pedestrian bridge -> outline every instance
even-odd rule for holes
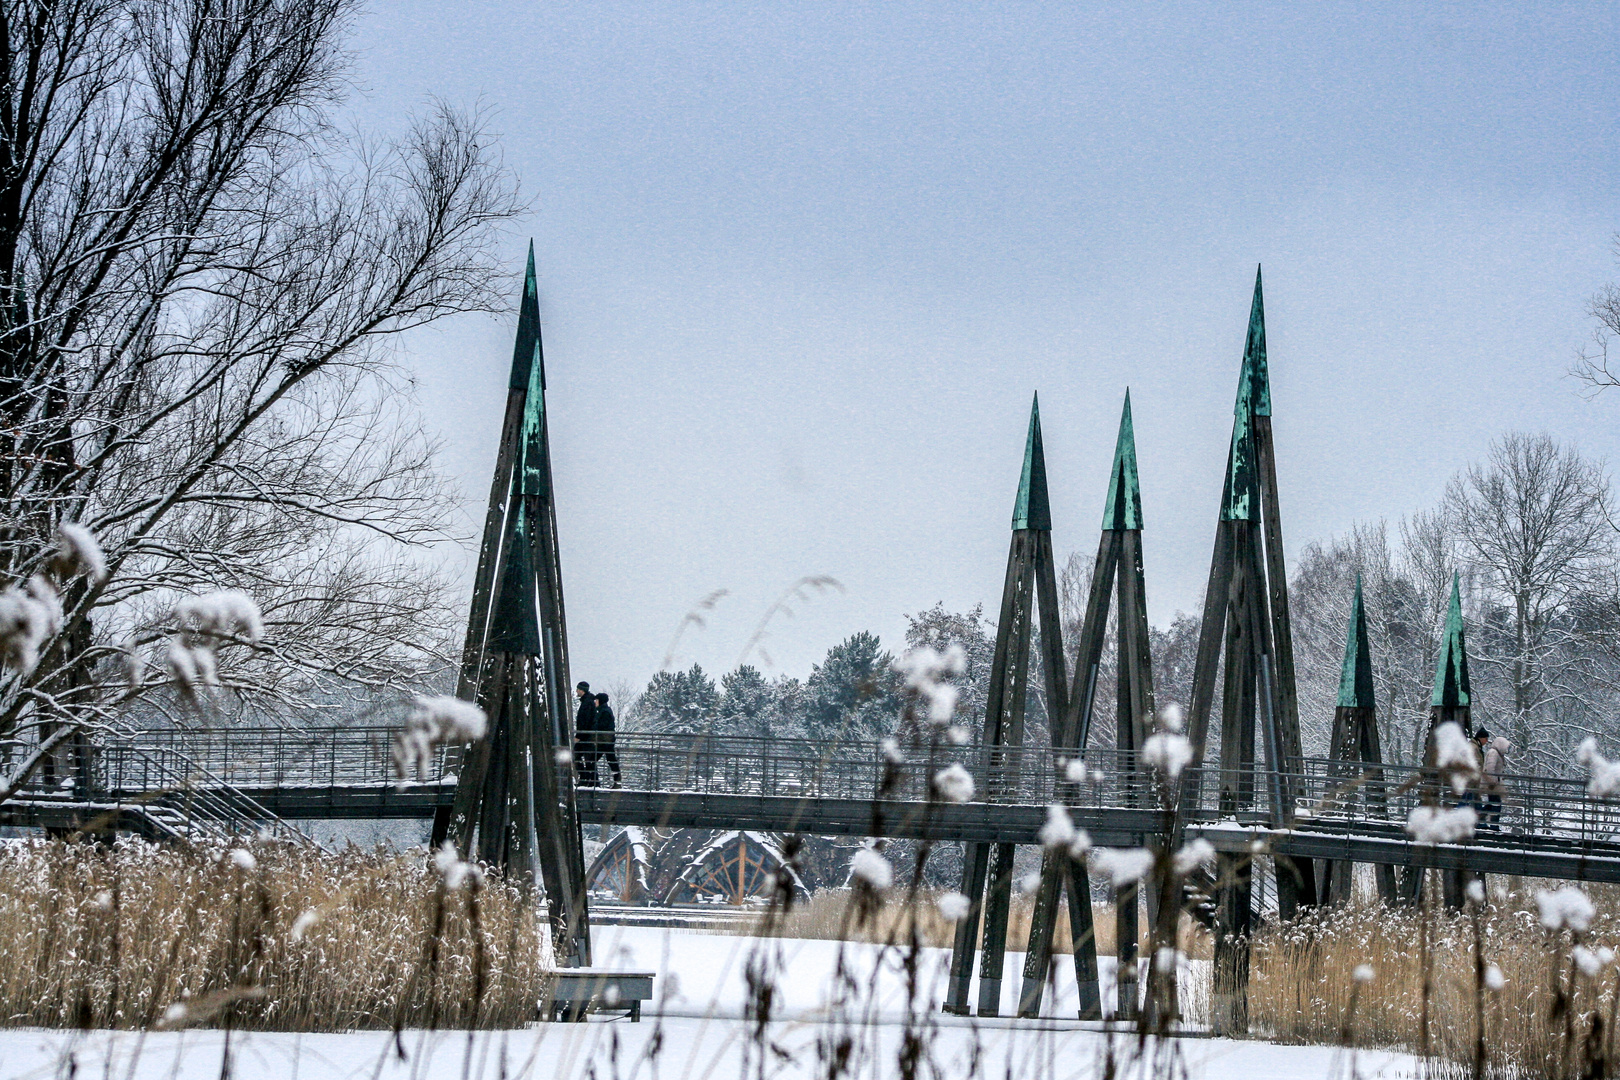
[[[1218,850],[1600,882],[1620,882],[1620,803],[1590,798],[1579,780],[1529,776],[1507,776],[1502,826],[1461,844],[1419,845],[1403,827],[1426,787],[1421,769],[1305,758],[1293,773],[1275,774],[1262,765],[1242,775],[1224,775],[1215,767],[1189,768],[1171,791],[1129,755],[1097,749],[1085,754],[1082,782],[1069,781],[1076,752],[1046,747],[920,746],[898,752],[868,742],[635,733],[617,735],[624,787],[578,788],[579,818],[589,823],[1036,844],[1050,803],[1062,803],[1099,846],[1136,846],[1177,826],[1174,804],[1179,797],[1184,835],[1205,837]],[[449,810],[458,754],[442,750],[427,775],[401,781],[394,770],[391,727],[328,727],[156,732],[97,745],[75,775],[40,779],[0,807],[0,822],[56,828],[130,829],[157,836],[270,828],[297,835],[287,821],[432,818]],[[929,778],[958,763],[975,779],[973,796],[963,803],[930,796]],[[1271,829],[1266,792],[1281,783],[1294,819],[1288,829]]]

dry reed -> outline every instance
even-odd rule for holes
[[[1469,1066],[1474,1056],[1476,989],[1473,924],[1467,914],[1365,906],[1326,910],[1260,931],[1254,943],[1249,1005],[1254,1032],[1284,1041],[1321,1044],[1348,1039],[1358,1045],[1431,1051],[1435,1058]],[[1580,974],[1571,963],[1569,933],[1555,934],[1540,925],[1531,890],[1497,893],[1480,917],[1484,959],[1499,968],[1506,981],[1501,992],[1484,991],[1485,1046],[1491,1075],[1549,1077],[1581,1075],[1581,1057],[1590,1046],[1607,1050],[1611,1038],[1617,971],[1611,964],[1595,976]],[[1584,941],[1591,950],[1620,945],[1620,920],[1612,897],[1596,897],[1599,913]],[[1421,1030],[1422,988],[1426,963],[1430,966],[1432,992],[1427,1039]],[[1555,1010],[1555,981],[1573,990],[1567,1012]],[[1365,963],[1375,968],[1372,982],[1357,984],[1354,970]],[[1431,919],[1427,962],[1421,945],[1423,919]],[[1587,1040],[1596,1016],[1599,1027],[1596,1043]]]
[[[266,844],[254,845],[250,857],[156,846],[125,838],[110,846],[64,841],[14,842],[0,848],[0,1008],[6,1025],[136,1028],[191,1023],[223,1023],[246,1028],[311,1031],[393,1027],[513,1027],[533,1019],[551,956],[540,921],[516,889],[493,877],[480,888],[445,891],[424,854],[367,853],[317,854]],[[476,993],[477,936],[483,940],[484,991]],[[483,932],[475,936],[470,916],[476,913]],[[443,925],[435,947],[432,932],[435,924]]]
[[[893,896],[868,920],[854,920],[845,916],[853,895],[849,889],[822,889],[784,913],[775,914],[772,931],[779,937],[837,941],[841,936],[850,941],[893,944],[906,942],[914,921],[923,947],[950,947],[956,926],[939,911],[937,893],[922,893],[917,904],[908,907]],[[1014,895],[1009,912],[1007,949],[1022,952],[1027,946],[1033,903],[1031,895]],[[1112,908],[1097,907],[1096,935],[1100,952],[1112,951],[1114,942]],[[1071,954],[1073,949],[1066,915],[1059,915],[1053,951],[1060,954]],[[728,933],[746,936],[759,936],[764,918],[743,920],[725,925]]]
[[[907,908],[895,895],[868,921],[860,925],[845,916],[852,892],[846,889],[822,889],[805,901],[797,902],[786,914],[776,913],[772,930],[779,937],[837,941],[841,934],[848,940],[873,943],[900,943],[907,940],[912,921],[916,921],[920,943],[926,947],[949,948],[956,928],[937,907],[938,893],[923,893],[915,906]],[[1026,951],[1033,909],[1033,895],[1014,894],[1009,909],[1007,949],[1014,952]],[[1115,949],[1115,918],[1112,904],[1095,903],[1094,908],[1094,932],[1098,954],[1112,954]],[[1212,952],[1211,938],[1188,916],[1183,915],[1180,948],[1189,958],[1208,959]],[[1060,910],[1054,933],[1054,954],[1069,955],[1074,951],[1065,907]],[[725,924],[725,932],[746,936],[759,936],[764,917]],[[1146,920],[1141,920],[1140,949],[1148,948]]]

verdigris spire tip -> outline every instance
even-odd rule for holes
[[[1141,530],[1143,523],[1130,394],[1127,388],[1123,404],[1102,524],[1103,530]]]
[[[518,326],[514,347],[514,354],[509,385],[510,389],[524,389],[530,386],[533,366],[543,364],[541,348],[541,330],[538,302],[537,276],[532,238],[529,245],[523,292],[520,302]],[[543,386],[543,366],[540,380]]]
[[[1446,708],[1468,707],[1471,703],[1471,689],[1468,668],[1463,621],[1460,604],[1460,586],[1458,573],[1454,573],[1448,608],[1437,665],[1431,705]]]
[[[1012,522],[1013,530],[1031,529],[1050,530],[1052,526],[1043,445],[1040,425],[1037,393],[1033,399],[1022,472]]]
[[[1361,574],[1357,572],[1337,705],[1343,707],[1371,709],[1375,707],[1375,695],[1367,626],[1365,617]]]

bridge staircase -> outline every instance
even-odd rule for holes
[[[152,739],[120,739],[92,745],[87,768],[54,784],[37,780],[0,806],[0,819],[9,824],[40,826],[57,833],[129,832],[154,841],[183,842],[225,841],[246,837],[267,837],[301,847],[316,846],[306,834],[193,757],[179,740],[162,736]]]

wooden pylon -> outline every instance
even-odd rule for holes
[[[1217,676],[1225,653],[1218,804],[1223,815],[1260,808],[1276,828],[1290,824],[1296,808],[1291,778],[1303,768],[1270,416],[1271,410],[1260,275],[1257,271],[1225,482],[1207,588],[1188,719],[1196,763],[1204,760]],[[1236,1032],[1247,1029],[1246,993],[1252,881],[1246,859],[1223,857],[1218,861],[1214,1020],[1220,1030]],[[1308,859],[1274,857],[1279,914],[1289,919],[1301,904],[1315,904],[1315,872]],[[1256,735],[1264,747],[1264,797],[1257,808]],[[1196,795],[1190,776],[1183,797]]]
[[[572,747],[566,630],[552,483],[536,275],[531,243],[500,447],[477,570],[457,695],[478,702],[490,716],[489,736],[463,756],[451,811],[435,820],[435,844],[451,838],[463,854],[472,853],[519,881],[544,885],[557,957],[569,967],[590,964],[590,939],[581,830],[574,798],[574,773],[564,752]]]
[[[1471,714],[1471,688],[1460,596],[1460,582],[1455,572],[1436,667],[1419,797],[1425,805],[1438,805],[1448,791],[1438,766],[1435,729],[1444,723],[1455,722],[1470,739],[1473,733]],[[1472,875],[1465,870],[1443,871],[1441,878],[1444,900],[1449,908],[1462,908],[1465,888]],[[1424,870],[1413,867],[1402,867],[1399,892],[1403,902],[1416,902],[1421,894],[1426,874]]]
[[[1093,719],[1112,596],[1118,595],[1118,639],[1116,737],[1122,763],[1132,762],[1149,730],[1155,708],[1141,543],[1143,521],[1130,398],[1126,392],[1103,517],[1101,535],[1083,621],[1071,696],[1060,723],[1053,725],[1053,746],[1073,750],[1082,766]],[[1102,1017],[1090,883],[1084,854],[1051,848],[1043,852],[1041,879],[1036,893],[1020,995],[1019,1016],[1038,1017],[1052,962],[1052,948],[1060,897],[1066,893],[1081,1019]],[[1138,888],[1134,883],[1116,892],[1117,1017],[1134,1018],[1138,1010],[1137,957],[1140,929]],[[1128,801],[1145,799],[1147,786],[1127,775],[1124,789]],[[1078,802],[1074,784],[1062,776],[1059,786],[1071,802]]]
[[[1362,802],[1374,816],[1380,814],[1388,803],[1382,764],[1381,746],[1376,717],[1376,699],[1361,576],[1357,573],[1330,744],[1330,777],[1340,790],[1334,797],[1339,803]],[[1318,865],[1317,896],[1322,903],[1344,905],[1352,899],[1353,864],[1346,861],[1322,860]],[[1380,897],[1387,904],[1397,900],[1395,867],[1376,863],[1374,871]]]
[[[1017,786],[1017,757],[997,750],[1023,745],[1031,643],[1038,612],[1043,670],[1051,711],[1057,711],[1068,700],[1051,534],[1051,516],[1037,397],[1032,407],[1023,466],[1012,522],[1012,535],[987,697],[983,740],[987,748],[982,767],[987,800],[994,801],[1011,793]],[[999,1012],[1015,850],[1014,844],[964,844],[962,891],[973,903],[969,915],[956,924],[945,1011],[964,1015],[969,1012],[968,994],[975,952],[975,931],[983,921],[978,1015],[995,1017]]]

